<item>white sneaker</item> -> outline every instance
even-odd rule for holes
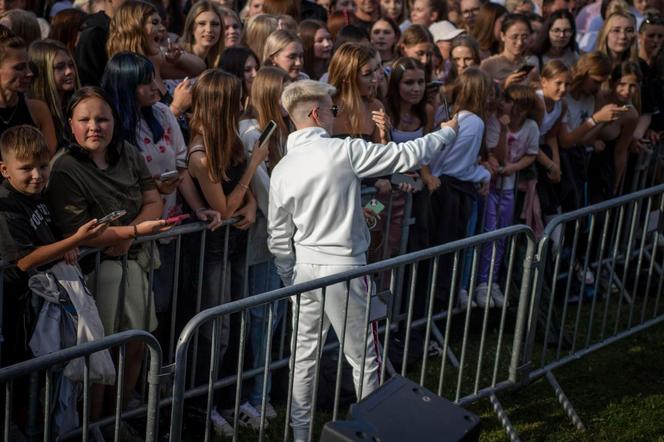
[[[212,409],[210,417],[215,433],[220,436],[232,437],[234,433],[234,430],[231,424],[223,417],[221,415],[216,408]]]
[[[464,289],[460,289],[458,293],[457,298],[457,303],[458,307],[465,310],[467,308],[469,299],[468,292],[468,291]],[[472,307],[476,307],[477,305],[475,301],[472,301],[471,306]]]
[[[266,407],[265,415],[266,419],[273,419],[277,417],[277,413],[271,403],[267,402],[265,409]],[[262,404],[260,404],[256,407],[254,407],[260,415],[261,411]]]
[[[238,423],[241,427],[247,427],[253,430],[260,430],[261,414],[248,402],[242,403],[239,408]],[[234,410],[225,410],[223,413],[229,421],[234,422]],[[267,419],[265,423],[265,429],[268,425]]]
[[[494,306],[494,301],[488,292],[488,287],[486,283],[481,283],[476,287],[475,294],[475,301],[479,307],[484,308],[488,303],[490,308]]]
[[[494,303],[494,306],[500,308],[504,306],[505,300],[504,296],[498,284],[494,282],[492,285],[491,292],[491,297]]]

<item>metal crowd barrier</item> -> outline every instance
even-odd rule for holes
[[[326,291],[341,283],[345,293],[343,326],[336,330],[340,345],[331,345],[322,339],[326,333],[324,322],[319,320],[315,349],[316,358],[311,403],[311,423],[315,421],[321,370],[321,358],[328,349],[336,350],[337,358],[332,419],[337,419],[340,406],[341,373],[347,333],[346,327],[351,281],[361,278],[371,278],[382,272],[391,272],[391,301],[395,298],[397,270],[405,266],[408,274],[407,312],[401,321],[405,324],[401,359],[390,363],[392,341],[390,337],[397,325],[391,314],[376,315],[370,289],[365,295],[362,326],[354,325],[354,331],[363,329],[363,353],[360,373],[364,373],[370,336],[381,347],[380,382],[393,370],[412,378],[461,404],[465,404],[489,396],[501,420],[509,431],[513,430],[496,397],[497,392],[517,385],[527,375],[523,371],[521,350],[525,337],[529,303],[532,259],[535,248],[532,232],[525,225],[512,227],[360,267],[356,269],[240,300],[203,311],[194,317],[183,330],[176,349],[170,434],[171,441],[180,441],[182,437],[185,401],[197,398],[205,404],[205,423],[202,435],[190,435],[199,439],[210,440],[212,431],[211,412],[218,402],[214,391],[227,386],[234,386],[234,441],[238,435],[238,413],[243,394],[243,382],[257,375],[263,376],[263,387],[272,368],[286,367],[288,360],[273,362],[269,351],[261,368],[244,370],[249,309],[269,305],[267,336],[268,348],[272,340],[272,307],[276,301],[290,299],[293,313],[292,333],[297,336],[301,304],[316,293],[326,303]],[[510,253],[504,277],[506,303],[499,309],[490,309],[488,302],[483,309],[473,309],[470,302],[465,308],[454,307],[465,250],[473,250],[472,270],[474,282],[483,245],[490,245],[494,261],[498,241],[506,241]],[[221,338],[222,320],[229,321],[234,317],[240,322],[238,357],[234,361],[235,373],[220,377],[217,350]],[[210,346],[197,348],[197,352],[207,352],[211,354],[205,383],[200,383],[187,390],[190,351],[202,327],[213,327]],[[429,336],[435,320],[444,323],[443,351],[435,357],[429,355]],[[283,440],[289,440],[288,422],[292,407],[294,380],[291,372],[288,384]],[[438,276],[448,272],[450,289],[443,303],[437,298]],[[424,344],[419,348],[408,348],[417,327],[424,328]],[[257,439],[262,440],[266,437],[265,402],[266,391],[264,386],[261,421]],[[446,348],[454,348],[461,354],[457,368],[447,363]],[[417,317],[414,306],[418,296],[426,308],[423,316]],[[425,275],[428,282],[424,291],[416,291],[418,275]],[[421,356],[417,367],[408,366],[409,351]],[[525,250],[523,261],[515,262],[517,244]],[[291,356],[297,355],[299,347],[296,341],[291,342]],[[471,302],[476,296],[476,287],[471,283],[469,294]],[[520,278],[514,281],[516,265],[521,269]],[[364,391],[360,380],[356,391]],[[314,424],[308,429],[313,437]]]
[[[561,403],[577,428],[584,429],[584,425],[553,374],[553,370],[618,340],[648,328],[664,320],[664,308],[659,304],[664,282],[664,259],[661,252],[664,203],[664,184],[557,216],[550,221],[538,246],[537,261],[530,311],[528,339],[525,352],[527,361],[531,361],[529,372],[530,382],[543,376],[549,381]]]
[[[538,245],[527,226],[513,226],[448,244],[376,262],[353,270],[235,301],[201,311],[201,286],[207,231],[203,222],[179,226],[167,233],[140,239],[154,248],[163,239],[175,241],[170,326],[163,344],[168,351],[162,367],[161,347],[150,334],[140,331],[121,332],[95,342],[0,369],[0,382],[5,384],[4,438],[10,440],[13,383],[22,376],[30,376],[32,399],[28,415],[28,431],[31,438],[43,432],[44,440],[50,440],[53,374],[61,363],[108,348],[120,346],[120,368],[124,359],[124,345],[135,340],[147,343],[151,351],[143,370],[143,405],[128,411],[117,405],[114,415],[91,424],[89,379],[84,382],[82,427],[64,436],[85,438],[97,428],[114,423],[116,441],[122,419],[147,415],[146,440],[155,440],[159,410],[171,406],[170,439],[181,441],[185,404],[202,403],[205,424],[200,439],[210,440],[212,428],[210,417],[216,393],[225,386],[235,390],[229,405],[234,409],[234,440],[238,437],[238,411],[248,381],[263,378],[262,416],[265,412],[268,374],[289,367],[290,358],[299,351],[291,337],[297,334],[301,301],[315,291],[326,303],[326,290],[337,284],[343,285],[347,307],[351,281],[367,277],[377,285],[390,281],[375,297],[367,290],[363,325],[365,350],[370,337],[376,342],[381,383],[397,372],[463,405],[487,396],[512,441],[519,439],[496,395],[500,391],[522,387],[541,377],[546,377],[577,427],[584,427],[554,376],[555,369],[607,345],[659,323],[664,319],[660,300],[664,279],[664,259],[660,249],[664,203],[664,184],[556,217],[548,224]],[[336,420],[343,405],[340,399],[346,337],[346,317],[337,337],[324,340],[325,332],[322,320],[317,330],[316,359],[311,421],[315,421],[322,359],[336,354],[332,416]],[[249,310],[262,307],[268,310],[265,339],[270,350],[277,339],[279,351],[266,351],[263,360],[246,369]],[[192,249],[198,256],[195,291],[183,293],[197,314],[178,332],[184,321],[177,305],[182,292],[180,263],[196,260],[183,254],[183,240],[200,232]],[[501,308],[475,307],[480,256],[490,254],[489,293],[497,282],[504,288],[506,302]],[[226,366],[222,371],[217,353],[225,319],[237,322],[239,346],[225,358]],[[276,302],[291,300],[291,327],[286,314],[279,330],[273,331]],[[288,440],[293,388],[292,375],[287,386],[284,429],[278,437]],[[504,267],[497,279],[493,273],[497,247],[502,242],[506,247]],[[399,251],[404,251],[410,220],[408,196]],[[456,295],[461,288],[468,288],[469,303],[459,306]],[[225,226],[223,261],[227,260],[231,220]],[[462,287],[461,274],[470,263],[470,287]],[[265,440],[267,421],[262,417],[257,437]],[[44,385],[42,414],[35,393]],[[210,327],[208,343],[199,339],[203,327]],[[169,375],[174,375],[172,397],[165,384]],[[116,387],[117,404],[121,404],[122,377]],[[204,383],[195,374],[198,364],[206,374]],[[220,291],[228,288],[225,264]],[[100,251],[88,251],[95,256],[97,270],[101,259]],[[154,285],[154,268],[149,269],[149,288]],[[37,418],[43,421],[43,429],[36,429]],[[164,398],[159,402],[159,378]],[[202,364],[197,358],[208,353]],[[36,374],[45,371],[42,382]],[[392,216],[389,203],[386,218]],[[363,196],[371,197],[371,188]]]
[[[201,311],[201,300],[202,282],[204,275],[203,268],[206,250],[206,238],[209,232],[205,223],[196,222],[174,227],[168,232],[156,235],[141,237],[135,243],[145,245],[151,256],[151,265],[147,272],[149,293],[153,293],[155,284],[155,269],[152,257],[158,245],[166,240],[171,242],[174,263],[172,269],[172,291],[170,295],[168,317],[165,322],[167,329],[161,323],[155,334],[164,350],[163,358],[165,363],[173,361],[176,339],[180,330],[192,316]],[[224,232],[222,276],[223,286],[219,289],[228,291],[228,269],[227,262],[229,247],[229,236],[234,220],[227,220],[219,229]],[[96,277],[90,283],[90,288],[98,294],[98,282],[103,250],[87,249],[82,251],[79,259],[93,260]],[[29,435],[39,433],[37,422],[37,383],[33,380],[30,392],[30,415],[26,430]],[[401,234],[400,253],[404,252],[410,224],[410,195],[406,195],[407,205]],[[146,382],[148,378],[148,365],[144,363],[143,370],[137,388],[144,402],[149,387]],[[124,283],[121,288],[117,303],[114,332],[120,329],[122,311],[121,307],[125,296]],[[279,359],[284,359],[286,353],[285,340],[288,332],[284,318],[280,331],[280,341]],[[0,284],[0,359],[2,354],[2,311],[4,295],[4,284]],[[148,411],[144,405],[122,415],[135,416]],[[389,223],[384,225],[388,227],[392,212],[391,194],[384,215]],[[246,296],[246,278],[249,261],[242,263],[245,277],[244,286],[240,296]],[[363,198],[369,198],[375,194],[375,188],[363,188]],[[4,271],[13,266],[0,261],[0,276],[4,276]],[[128,256],[119,258],[123,264],[123,279],[126,271]],[[183,302],[190,307],[187,315],[177,306],[182,306]],[[382,233],[386,246],[389,239],[389,228]],[[167,398],[162,401],[162,406],[168,406],[171,401]],[[381,250],[389,254],[389,250],[381,244]],[[170,365],[165,371],[174,370],[174,366]],[[147,317],[152,313],[148,310]]]
[[[14,390],[14,385],[22,379],[28,377],[31,384],[36,384],[41,391],[40,398],[36,398],[42,405],[39,413],[44,426],[37,431],[33,428],[29,429],[28,438],[35,439],[42,432],[44,441],[74,437],[85,442],[102,427],[113,425],[113,435],[115,441],[121,440],[120,433],[121,420],[125,417],[122,412],[124,378],[123,369],[125,365],[125,351],[127,344],[141,343],[147,346],[149,351],[147,379],[148,385],[145,426],[145,441],[152,442],[156,440],[158,420],[159,384],[159,376],[162,364],[161,349],[156,339],[148,332],[137,330],[130,330],[107,336],[101,339],[65,349],[0,369],[0,384],[3,388],[4,396],[3,438],[5,442],[13,442],[18,437],[12,432],[14,408],[14,392],[25,395],[26,391],[21,388]],[[54,434],[53,411],[58,404],[59,379],[65,376],[62,371],[64,364],[83,357],[84,369],[82,387],[82,423],[79,428],[59,436]],[[115,411],[113,416],[91,422],[91,409],[93,397],[90,369],[90,356],[98,352],[117,348],[117,364],[115,388]],[[78,392],[73,391],[72,403],[76,409]],[[43,373],[43,377],[39,378],[39,373]],[[29,410],[34,414],[36,410]]]

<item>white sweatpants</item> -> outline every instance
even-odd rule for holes
[[[322,303],[322,290],[301,293],[300,301],[299,317],[296,316],[296,297],[292,297],[293,321],[299,320],[296,333],[291,344],[291,351],[296,345],[294,365],[291,357],[291,370],[294,377],[291,416],[291,424],[296,440],[301,440],[310,425],[313,388],[319,351],[318,346],[318,335],[321,318],[323,322],[322,345],[325,340],[330,323],[341,342],[344,324],[346,297],[345,283],[340,283],[326,288],[324,312],[321,311]],[[354,385],[359,400],[379,387],[378,363],[371,326],[365,328],[365,321],[369,276],[350,281],[344,354],[352,369]],[[294,283],[300,283],[335,274],[356,268],[356,266],[296,264],[294,271]],[[366,358],[364,369],[361,395],[359,389],[365,338],[365,329],[367,329],[366,344]]]

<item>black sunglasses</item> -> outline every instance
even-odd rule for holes
[[[333,105],[333,106],[329,108],[334,118],[335,117],[336,118],[341,109],[338,105]],[[310,111],[307,116],[307,117],[311,118],[312,114],[314,110],[319,109],[319,107],[316,107]]]

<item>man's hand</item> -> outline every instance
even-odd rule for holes
[[[441,124],[441,128],[449,127],[450,128],[454,131],[455,135],[458,134],[458,114],[455,114],[451,119],[442,123]]]

